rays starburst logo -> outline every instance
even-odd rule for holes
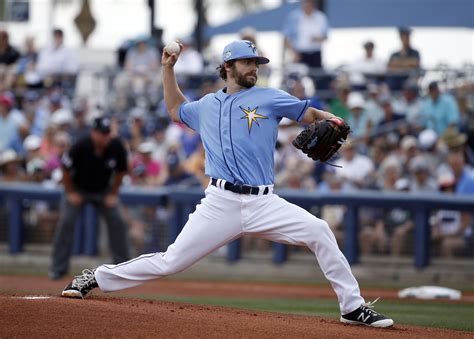
[[[257,113],[258,107],[256,107],[252,109],[249,107],[246,109],[240,106],[238,107],[246,114],[240,118],[243,119],[247,119],[248,130],[250,135],[250,132],[254,122],[255,123],[259,126],[260,126],[259,121],[256,119],[267,119],[269,118],[265,116]]]

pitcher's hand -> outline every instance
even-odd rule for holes
[[[164,67],[174,67],[183,49],[183,45],[179,42],[178,43],[180,47],[180,52],[171,54],[171,55],[166,52],[166,49],[163,49],[162,58],[161,62]]]

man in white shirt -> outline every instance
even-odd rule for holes
[[[76,75],[79,69],[79,65],[78,54],[64,45],[64,35],[62,29],[54,29],[53,34],[53,43],[41,51],[39,55],[37,68],[39,73],[43,79],[50,77],[54,77],[68,75]]]
[[[353,86],[365,87],[367,81],[366,76],[384,74],[386,71],[386,63],[381,59],[377,58],[374,54],[375,45],[372,41],[368,41],[363,45],[365,53],[364,57],[358,60],[349,66],[350,81]]]

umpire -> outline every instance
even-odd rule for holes
[[[90,135],[78,141],[61,159],[63,173],[64,195],[62,200],[59,223],[55,231],[52,258],[52,264],[49,274],[50,279],[59,279],[68,273],[69,267],[69,262],[72,250],[75,221],[85,203],[92,203],[104,218],[107,224],[109,237],[109,243],[115,264],[129,260],[128,227],[122,218],[118,208],[118,193],[124,176],[128,171],[127,152],[121,141],[111,136],[111,120],[107,117],[99,117],[94,120]]]

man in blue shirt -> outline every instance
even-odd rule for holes
[[[463,145],[450,149],[448,154],[447,161],[453,176],[455,185],[454,188],[456,195],[461,196],[465,196],[474,195],[474,173],[471,168],[467,165]],[[472,254],[474,247],[473,224],[472,214],[469,210],[461,213],[460,224],[456,231],[444,240],[442,244],[441,252],[447,256],[451,256],[455,254]]]
[[[393,320],[373,311],[373,303],[366,303],[360,295],[359,287],[344,256],[339,250],[336,240],[327,223],[301,208],[286,201],[273,193],[274,172],[274,154],[279,122],[284,117],[308,124],[318,120],[335,117],[330,113],[309,107],[309,100],[300,100],[281,90],[255,87],[259,65],[269,63],[268,59],[258,55],[255,45],[247,39],[233,42],[224,48],[219,74],[226,82],[226,87],[215,93],[208,94],[198,101],[187,102],[177,83],[173,67],[180,55],[164,52],[162,57],[164,94],[166,106],[173,120],[183,122],[189,127],[200,133],[206,155],[205,162],[206,175],[212,178],[205,192],[206,196],[196,208],[174,243],[163,253],[146,254],[128,262],[117,265],[102,265],[93,271],[86,270],[66,287],[62,294],[66,297],[82,298],[93,288],[98,287],[105,292],[119,290],[139,285],[147,280],[159,278],[182,271],[216,249],[245,234],[250,234],[273,241],[308,247],[315,255],[325,275],[331,283],[339,301],[342,322],[352,324],[362,324],[375,327],[388,327],[393,325]]]
[[[425,124],[425,128],[432,129],[439,135],[441,135],[451,126],[457,130],[460,119],[460,115],[458,105],[454,97],[448,93],[441,93],[437,82],[431,82],[428,87],[429,95],[423,102],[422,111],[422,117]]]

